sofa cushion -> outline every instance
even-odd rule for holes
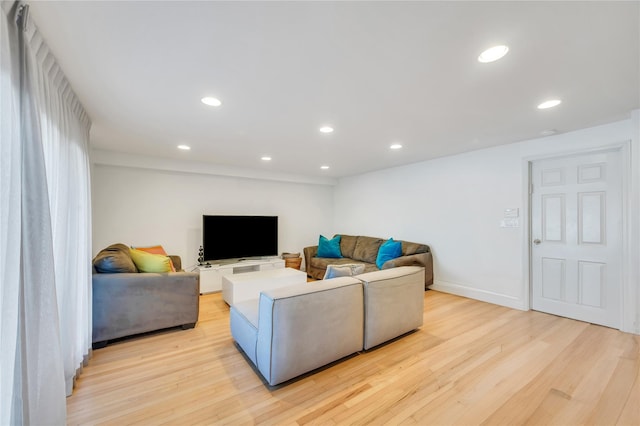
[[[325,274],[323,278],[324,280],[329,279],[346,276],[351,276],[360,274],[364,273],[365,269],[365,264],[355,264],[351,263],[349,264],[344,264],[338,265],[334,264],[330,264],[327,266]]]
[[[364,273],[372,272],[377,271],[379,270],[375,264],[376,263],[368,264],[370,263],[366,263]]]
[[[340,247],[341,251],[343,257],[352,258],[358,237],[349,235],[341,235]]]
[[[379,248],[383,241],[382,239],[378,238],[363,236],[358,236],[352,259],[362,261],[369,263],[375,264],[379,249]]]
[[[100,251],[93,260],[93,265],[97,273],[134,273],[138,271],[129,253],[129,248],[123,244],[113,244]]]
[[[339,235],[335,236],[330,240],[320,234],[319,240],[317,256],[324,258],[341,258],[342,256],[340,249],[340,244],[341,236]]]
[[[170,259],[166,256],[148,253],[144,251],[135,249],[130,249],[130,255],[138,270],[142,272],[163,273],[172,271]]]
[[[402,243],[399,241],[395,241],[391,238],[382,244],[381,243],[376,260],[376,266],[380,269],[382,269],[382,265],[387,261],[402,256]]]
[[[230,322],[231,332],[234,339],[240,346],[255,366],[257,362],[256,355],[256,349],[258,330],[258,313],[259,301],[256,299],[238,303],[230,307]]]
[[[310,265],[313,267],[319,268],[323,270],[327,268],[331,264],[335,265],[350,264],[354,263],[353,259],[347,258],[342,258],[338,259],[314,257],[310,259]]]
[[[246,318],[244,319],[249,322],[253,326],[257,329],[258,325],[259,313],[259,299],[248,299],[250,300],[241,301],[237,303],[230,307],[230,309],[233,308]]]

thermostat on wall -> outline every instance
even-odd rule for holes
[[[517,208],[505,208],[504,211],[503,217],[506,218],[515,218],[519,217],[519,209]]]

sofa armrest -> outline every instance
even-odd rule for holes
[[[422,266],[425,270],[425,288],[433,283],[433,263],[432,256],[430,252],[420,253],[404,256],[389,260],[383,264],[381,270],[403,266]]]
[[[353,277],[363,281],[365,310],[364,329],[364,349],[366,350],[413,330],[423,325],[424,297],[424,285],[423,280],[424,274],[422,267],[408,266],[362,274]]]
[[[273,386],[362,350],[364,309],[362,283],[357,279],[350,277],[342,277],[329,280],[316,282],[312,285],[296,285],[261,292],[259,303],[259,312],[256,354],[257,367],[268,383]]]
[[[311,258],[315,257],[317,255],[318,247],[316,244],[315,246],[313,246],[305,247],[303,250],[305,262],[305,268],[308,272],[309,271],[309,267],[311,264]]]
[[[93,343],[160,329],[197,323],[199,308],[199,273],[170,272],[168,273],[116,273],[112,274],[100,273],[92,275],[92,297]]]
[[[388,269],[403,266],[424,266],[425,259],[424,258],[425,253],[419,253],[405,256],[401,256],[397,258],[391,259],[384,263],[381,269]]]

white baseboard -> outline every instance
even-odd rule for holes
[[[439,280],[435,280],[433,285],[429,286],[430,289],[444,292],[481,301],[520,310],[526,311],[530,309],[524,305],[524,301],[516,297],[469,287],[462,285]]]

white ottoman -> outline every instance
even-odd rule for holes
[[[258,299],[261,291],[268,290],[298,284],[306,284],[306,272],[291,268],[281,268],[277,269],[251,272],[223,276],[222,281],[222,288],[223,298],[230,306],[241,301],[253,299]]]

